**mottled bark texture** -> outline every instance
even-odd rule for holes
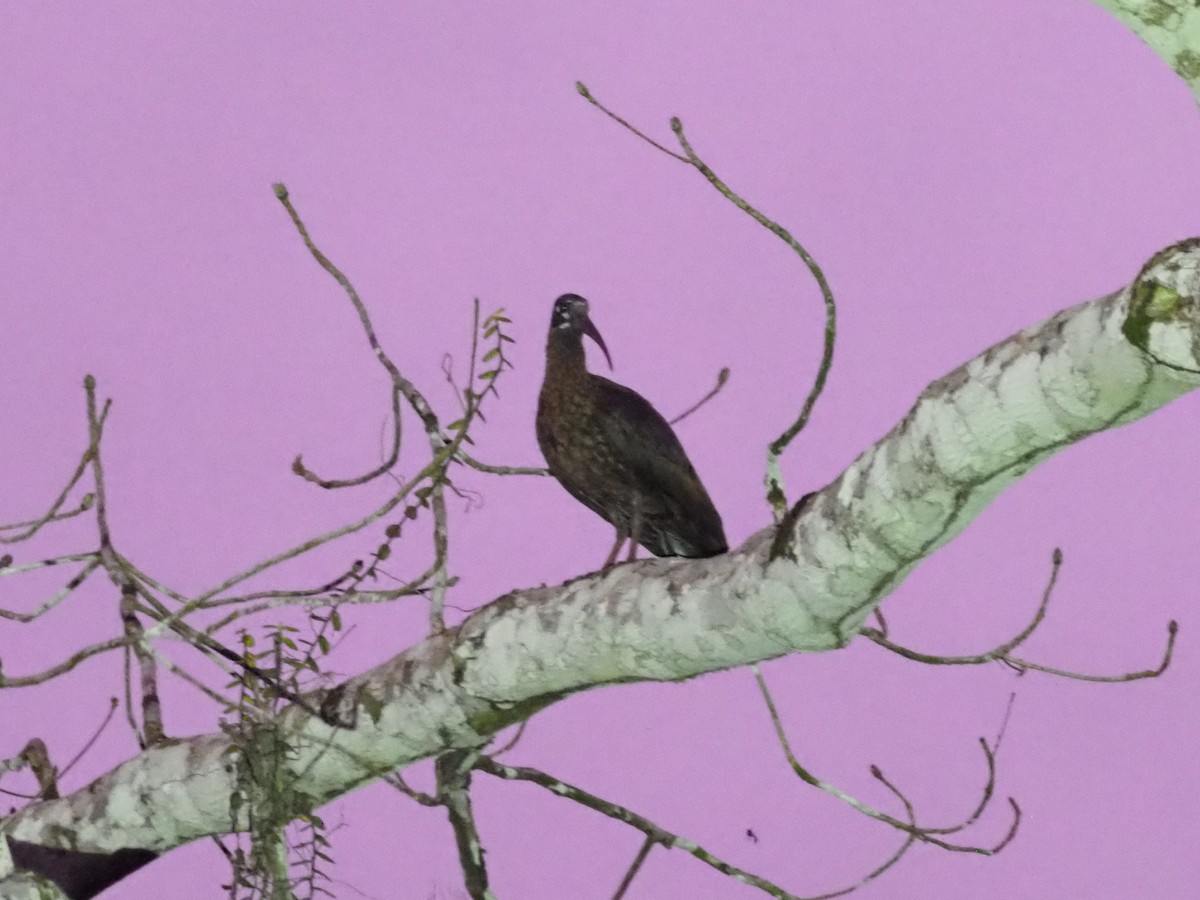
[[[1138,36],[1184,80],[1200,103],[1200,5],[1194,0],[1095,0],[1097,4],[1109,10]]]
[[[293,705],[280,716],[298,751],[291,765],[299,804],[318,805],[399,767],[449,750],[478,748],[499,730],[574,692],[618,682],[680,679],[790,653],[836,649],[852,639],[865,616],[926,556],[953,537],[1005,487],[1051,454],[1100,431],[1133,421],[1200,385],[1200,239],[1167,248],[1150,261],[1133,284],[1109,296],[1074,307],[1008,339],[928,386],[906,417],[831,484],[805,499],[777,538],[774,526],[758,532],[730,553],[710,559],[647,559],[557,586],[514,592],[309,703],[331,714],[325,721]],[[200,837],[229,831],[236,759],[229,737],[215,732],[148,749],[74,794],[30,805],[3,821],[3,832],[23,845],[68,849],[78,865],[90,863],[79,851],[138,862]],[[13,859],[17,867],[32,866],[24,849]],[[0,896],[15,882],[0,870]]]

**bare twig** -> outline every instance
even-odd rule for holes
[[[873,612],[875,618],[878,625],[878,632],[882,637],[887,638],[888,634],[888,625],[880,606],[876,606]]]
[[[31,537],[46,524],[63,521],[76,517],[91,509],[94,502],[94,494],[88,493],[83,496],[78,504],[71,509],[64,512],[57,512],[53,510],[37,519],[19,522],[0,524],[0,543],[16,543]],[[30,530],[19,536],[5,538],[1,532],[24,528]]]
[[[429,441],[432,460],[410,486],[428,477],[430,486],[422,504],[427,501],[434,515],[435,558],[433,568],[433,587],[430,597],[430,630],[438,634],[444,627],[445,592],[449,582],[447,567],[448,538],[445,501],[446,469],[458,453],[462,442],[472,442],[467,434],[470,423],[479,413],[479,401],[489,393],[496,393],[495,380],[503,368],[511,365],[504,356],[503,345],[508,338],[499,329],[500,322],[506,321],[501,310],[487,317],[484,337],[495,337],[497,345],[484,356],[484,361],[498,357],[497,369],[481,373],[479,377],[487,382],[480,392],[475,389],[475,370],[480,333],[479,300],[474,301],[470,370],[467,384],[459,396],[464,408],[462,419],[447,429],[454,433],[452,438],[443,434],[437,417],[421,392],[405,378],[382,347],[365,306],[351,282],[314,243],[294,206],[284,185],[276,184],[273,189],[313,257],[341,286],[357,312],[364,332],[375,356],[388,373],[394,386],[393,403],[396,426],[392,451],[381,466],[359,478],[337,482],[318,479],[297,459],[293,467],[296,472],[327,487],[336,487],[363,483],[391,470],[398,458],[400,443],[399,395],[404,397],[422,422]]]
[[[163,742],[165,737],[161,703],[158,691],[157,661],[145,638],[144,631],[136,613],[136,589],[126,573],[118,569],[120,574],[109,573],[121,594],[119,609],[128,648],[132,650],[137,659],[142,712],[143,746],[154,746]]]
[[[224,695],[210,687],[167,656],[156,651],[150,646],[156,658],[169,672],[191,686],[221,707],[222,712],[230,712],[236,710],[237,704],[227,699]],[[211,655],[207,658],[233,679],[241,679],[240,672],[230,667],[222,665],[218,656]],[[253,667],[248,667],[242,662],[242,667],[247,671],[251,671]],[[276,682],[270,679],[269,683],[273,688]],[[260,678],[266,677],[259,673]]]
[[[892,642],[881,632],[871,628],[863,628],[860,633],[880,646],[907,659],[931,665],[980,665],[993,662],[1001,662],[1021,672],[1032,670],[1076,680],[1105,683],[1119,683],[1159,677],[1166,671],[1171,662],[1179,624],[1172,620],[1168,624],[1168,638],[1161,661],[1155,668],[1114,675],[1091,675],[1043,665],[1012,656],[1012,652],[1029,638],[1044,620],[1063,559],[1061,549],[1055,548],[1052,558],[1052,571],[1035,614],[1029,623],[1011,639],[984,653],[960,656],[945,656],[922,653]]]
[[[489,752],[489,756],[497,756],[508,752],[514,749],[523,736],[530,719],[525,719],[520,722],[511,738],[506,743],[496,750]]]
[[[86,455],[91,465],[96,496],[96,517],[100,540],[99,560],[114,585],[120,593],[119,612],[126,641],[126,652],[132,651],[138,660],[140,693],[142,701],[142,731],[138,738],[143,746],[155,746],[165,739],[161,705],[157,685],[157,664],[145,639],[143,628],[136,615],[137,588],[129,572],[122,566],[114,548],[108,522],[104,469],[100,450],[102,417],[97,412],[95,379],[89,374],[84,381],[90,444]],[[112,402],[105,401],[105,416]]]
[[[507,766],[485,756],[474,763],[477,769],[502,779],[528,781],[543,787],[558,796],[565,797],[614,819],[624,822],[665,847],[681,849],[720,872],[758,889],[780,900],[799,900],[801,899],[769,881],[726,862],[693,842],[663,829],[637,813],[532,768]]]
[[[109,578],[120,593],[119,610],[124,636],[120,641],[90,648],[100,653],[107,648],[119,646],[125,649],[126,713],[142,746],[153,746],[165,740],[161,702],[159,697],[157,669],[158,659],[149,639],[158,634],[157,628],[149,636],[141,624],[139,613],[147,614],[178,633],[197,649],[215,651],[273,687],[283,696],[313,714],[319,713],[298,696],[280,687],[274,679],[259,671],[209,636],[199,632],[184,623],[181,611],[173,613],[166,609],[153,594],[141,587],[134,569],[115,549],[108,522],[104,470],[100,444],[103,423],[111,406],[111,401],[106,402],[102,414],[97,411],[95,379],[88,375],[84,382],[90,443],[86,456],[92,470],[95,487],[96,515],[101,545],[92,560],[104,568]],[[140,732],[132,717],[131,652],[137,658],[142,715],[142,724]],[[169,666],[171,670],[224,704],[217,694],[190,676],[172,662]],[[0,678],[1,686],[19,686],[19,681]],[[75,663],[85,657],[77,653],[67,664]],[[149,604],[149,608],[139,606],[139,596]]]
[[[126,721],[136,741],[145,749],[145,742],[134,713],[134,705],[132,687],[132,678],[131,655],[127,641],[123,648],[123,696],[124,702],[123,707]]]
[[[292,463],[293,473],[327,490],[337,489],[365,484],[388,472],[397,463],[402,440],[401,391],[394,385],[391,392],[391,412],[393,425],[392,449],[382,463],[374,469],[360,476],[343,479],[325,479],[305,465],[302,454],[297,454]]]
[[[633,134],[670,157],[685,163],[692,163],[687,157],[675,152],[658,142],[641,131],[626,120],[596,100],[587,87],[581,82],[576,82],[576,91],[598,109]]]
[[[669,424],[673,425],[681,421],[689,416],[713,398],[721,391],[728,380],[731,370],[727,367],[723,367],[718,374],[716,384],[713,388],[694,404],[676,417],[670,420]]]
[[[429,610],[429,626],[431,635],[441,633],[445,627],[444,611],[447,590],[448,570],[448,524],[445,497],[445,488],[448,481],[446,473],[450,460],[434,475],[430,499],[430,507],[434,517],[433,537],[434,545],[433,580]],[[472,328],[467,380],[465,387],[460,391],[455,384],[449,366],[444,366],[448,381],[454,387],[462,408],[462,417],[450,427],[452,431],[456,423],[465,441],[469,426],[478,409],[478,402],[475,390],[476,366],[480,328],[480,301],[475,297],[472,306]],[[486,888],[486,872],[483,880]]]
[[[0,576],[14,575],[73,562],[83,562],[98,558],[97,551],[90,551],[82,553],[71,554],[40,560],[34,562],[17,565],[12,564],[11,555],[6,554],[4,558],[9,560],[8,564],[0,565]]]
[[[361,530],[371,524],[378,521],[394,509],[422,482],[436,475],[445,461],[453,456],[460,446],[463,436],[460,431],[451,443],[441,448],[438,452],[415,477],[406,483],[375,510],[358,520],[308,540],[234,575],[187,602],[184,607],[174,613],[174,617],[181,617],[208,603],[235,586],[282,563],[302,555],[317,547]],[[165,627],[164,622],[158,627]]]
[[[28,613],[19,613],[0,608],[0,617],[22,623],[28,623],[38,618],[54,608],[82,584],[100,565],[98,557],[92,556],[86,565],[57,592],[50,598]]]
[[[309,609],[316,609],[327,606],[336,600],[339,604],[360,605],[387,603],[406,596],[424,595],[429,590],[417,581],[405,587],[386,591],[351,591],[336,597],[322,596],[312,596],[282,592],[272,599],[237,609],[215,622],[205,627],[204,633],[214,635],[235,622],[268,610],[291,606]],[[205,605],[213,607],[245,602],[244,598],[233,598]],[[455,579],[447,580],[448,587],[455,583]]]
[[[657,842],[656,836],[647,835],[613,896],[612,900],[622,900],[652,848]]]
[[[917,839],[915,832],[917,825],[914,807],[909,799],[889,780],[885,776],[877,766],[871,766],[871,774],[894,794],[904,807],[908,824],[912,828],[906,836],[904,841],[892,856],[878,867],[869,873],[859,882],[849,888],[826,897],[840,896],[850,893],[876,879],[897,863],[914,844]]]
[[[137,607],[136,611],[144,614],[160,623],[164,623],[190,646],[213,657],[221,657],[238,667],[237,678],[243,672],[254,677],[281,698],[296,705],[311,715],[336,726],[337,722],[331,720],[302,696],[281,683],[280,678],[260,668],[240,654],[216,640],[209,633],[199,631],[181,620],[158,601],[149,591],[135,585],[136,592],[149,606]],[[192,684],[224,707],[231,706],[223,697],[207,687],[170,661],[162,658],[172,672]],[[154,634],[159,633],[156,626],[152,630]]]
[[[393,386],[392,398],[393,430],[392,449],[381,465],[360,477],[338,480],[323,480],[304,467],[301,457],[297,456],[292,468],[296,473],[327,488],[335,488],[366,483],[390,470],[398,460],[401,442],[399,398],[402,393],[412,401],[410,394],[418,395],[412,384],[406,380],[384,350],[376,334],[368,312],[352,283],[341,271],[313,242],[304,223],[291,202],[286,186],[281,183],[273,185],[274,194],[284,207],[313,258],[338,283],[352,303],[374,354],[391,378]],[[432,412],[421,398],[425,412],[432,418]]]
[[[480,461],[460,450],[455,459],[464,463],[470,467],[485,473],[503,475],[549,476],[549,470],[545,468],[531,467],[491,465]]]
[[[308,249],[319,265],[331,275],[348,296],[358,315],[365,334],[375,356],[388,373],[393,385],[393,411],[395,423],[393,447],[384,463],[366,475],[343,481],[325,481],[324,485],[333,487],[364,483],[390,470],[398,459],[401,437],[398,394],[405,398],[418,416],[431,440],[442,442],[437,417],[422,394],[401,372],[385,351],[377,336],[365,305],[350,281],[314,243],[297,211],[292,204],[286,186],[278,182],[273,187],[276,196],[285,208]],[[298,471],[303,468],[299,458],[293,468]]]
[[[993,753],[998,754],[1007,729],[1016,697],[1016,692],[1011,692],[1001,724],[996,737],[992,744]]]
[[[60,778],[66,775],[83,757],[92,747],[109,724],[119,704],[117,698],[111,697],[109,708],[101,723],[72,759],[63,767],[59,773]]]
[[[810,772],[798,761],[791,748],[779,714],[765,680],[757,666],[751,666],[766,704],[773,725],[788,763],[801,780],[839,799],[861,813],[913,836],[918,840],[950,851],[972,853],[989,856],[1000,852],[1014,837],[1020,821],[1020,808],[1012,797],[1008,798],[1014,816],[1008,832],[997,844],[990,847],[954,844],[937,836],[960,831],[977,820],[990,801],[994,787],[994,753],[985,739],[979,739],[987,765],[988,775],[980,803],[964,821],[950,826],[930,827],[904,822],[863,803],[835,786],[822,780]]]
[[[94,656],[127,646],[127,640],[124,636],[93,644],[79,650],[61,662],[31,675],[12,677],[0,673],[0,688],[26,687],[40,684],[72,670],[82,662]]]
[[[331,601],[333,592],[339,589],[345,581],[357,573],[353,567],[334,579],[316,588],[283,590],[267,590],[198,603],[191,609],[204,609],[249,603],[262,600],[269,601],[260,608],[265,609],[291,604],[305,606],[315,604],[326,605]],[[120,556],[121,563],[146,588],[182,604],[190,604],[189,598],[162,583],[138,567],[126,557]],[[218,629],[211,626],[205,631],[211,633]],[[372,602],[370,598],[363,597],[364,602]]]
[[[435,796],[418,791],[409,786],[399,773],[393,773],[384,777],[385,781],[421,805],[428,807],[440,806],[441,802]]]
[[[1168,625],[1168,640],[1163,656],[1158,666],[1152,669],[1147,669],[1115,675],[1096,675],[1071,671],[1030,662],[1022,659],[1008,658],[1005,662],[1019,671],[1032,670],[1070,679],[1096,683],[1121,683],[1156,678],[1162,675],[1170,665],[1178,630],[1178,624],[1172,620]]]
[[[189,603],[189,598],[152,577],[123,555],[119,555],[119,560],[122,566],[143,586],[157,593],[165,596],[179,603]]]
[[[681,119],[672,118],[671,126],[690,163],[698,169],[716,190],[741,210],[786,243],[801,259],[817,283],[824,301],[826,314],[823,354],[814,383],[796,420],[769,445],[769,454],[778,459],[791,441],[806,425],[812,410],[823,389],[832,364],[836,335],[836,306],[832,292],[823,272],[813,257],[787,230],[757,210],[725,184],[694,151],[684,133]]]
[[[743,212],[781,239],[799,256],[817,283],[824,301],[826,316],[822,359],[812,387],[796,420],[768,446],[765,481],[767,489],[767,498],[773,509],[776,521],[781,521],[788,507],[779,460],[789,444],[806,425],[816,402],[823,390],[832,363],[836,337],[836,306],[831,289],[822,270],[810,253],[783,227],[760,212],[732,189],[697,155],[686,136],[680,118],[671,118],[671,127],[683,151],[682,155],[670,150],[641,131],[598,101],[583,83],[576,82],[577,91],[589,102],[636,136],[672,158],[690,165],[699,171],[719,193]]]
[[[91,493],[85,494],[76,508],[64,513],[58,513],[61,507],[74,487],[86,472],[89,464],[93,443],[89,440],[89,445],[82,455],[67,484],[52,503],[47,512],[37,519],[27,522],[0,525],[0,532],[21,528],[26,529],[15,535],[5,536],[0,533],[0,544],[9,544],[21,542],[33,536],[48,523],[71,518],[91,508],[94,497]],[[98,430],[102,431],[110,406],[106,404],[99,417],[97,424]]]

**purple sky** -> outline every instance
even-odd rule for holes
[[[763,447],[795,416],[818,361],[822,311],[815,285],[784,246],[721,199],[698,174],[633,139],[575,95],[574,80],[666,143],[670,115],[681,115],[694,145],[729,183],[793,231],[823,264],[840,303],[841,332],[829,389],[784,464],[793,496],[826,484],[903,414],[924,385],[1016,330],[1127,283],[1153,251],[1197,232],[1200,117],[1184,85],[1109,14],[1084,0],[1014,5],[1000,0],[856,0],[748,4],[671,3],[396,4],[184,4],[10,5],[0,37],[0,415],[0,521],[33,517],[59,489],[85,444],[81,377],[90,371],[115,403],[104,441],[115,539],[126,556],[189,593],[369,509],[388,485],[325,494],[288,473],[295,453],[329,476],[357,475],[379,460],[387,386],[342,295],[307,254],[269,188],[282,179],[318,241],[357,283],[394,358],[446,413],[451,399],[438,365],[446,351],[464,366],[472,297],[512,316],[516,363],[477,438],[481,458],[509,464],[540,464],[532,425],[551,301],[566,290],[586,295],[624,381],[672,416],[705,392],[722,365],[734,373],[725,393],[678,429],[736,544],[770,521],[760,488]],[[1000,758],[999,793],[1016,797],[1027,814],[1017,841],[995,860],[920,847],[863,898],[1189,897],[1199,874],[1195,597],[1200,496],[1194,465],[1196,398],[1185,398],[1145,421],[1069,449],[1022,480],[885,602],[895,638],[929,652],[980,652],[1011,636],[1034,610],[1056,545],[1067,557],[1050,615],[1027,654],[1044,663],[1109,674],[1156,664],[1171,617],[1182,626],[1175,666],[1162,680],[1107,687],[989,668],[956,672],[904,662],[860,640],[843,652],[780,660],[764,666],[798,753],[817,773],[873,803],[889,802],[867,771],[879,763],[933,822],[966,814],[984,776],[976,738],[997,732],[1010,691],[1018,694]],[[802,896],[847,886],[887,857],[899,838],[802,784],[787,769],[749,671],[734,671],[679,685],[623,686],[572,698],[537,717],[509,761],[536,766],[631,807]],[[494,479],[463,475],[484,506],[453,505],[454,604],[469,610],[512,588],[558,582],[601,564],[610,529],[548,479]],[[475,798],[500,898],[608,898],[640,845],[640,835],[534,788],[478,778]],[[463,896],[446,817],[376,785],[331,806],[338,897],[422,900]],[[120,689],[120,659],[110,655],[45,688],[0,693],[0,758],[42,735],[60,765],[77,752]],[[18,676],[118,630],[115,594],[98,581],[34,627],[0,623],[0,658]],[[212,899],[228,874],[212,844],[198,842],[147,868],[112,893],[126,898]],[[421,637],[425,608],[412,601],[360,613],[334,664],[348,674],[382,661]],[[653,851],[630,898],[758,898],[677,851]],[[169,733],[212,731],[216,710],[191,688],[171,681],[163,688]],[[63,785],[72,791],[134,752],[129,729],[117,720]],[[311,584],[372,549],[383,526],[280,576],[275,585]],[[94,547],[88,524],[67,525],[17,555],[22,560]],[[26,608],[62,582],[57,578],[4,579],[1,604]],[[399,576],[423,569],[428,550],[419,531],[394,560]],[[986,845],[1008,827],[999,802],[973,835]],[[402,472],[413,473],[423,445],[412,419]]]

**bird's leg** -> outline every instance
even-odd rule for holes
[[[623,529],[618,526],[616,532],[616,537],[615,542],[602,568],[602,571],[608,569],[613,566],[626,539],[626,535]]]
[[[634,561],[636,558],[637,549],[640,542],[640,535],[642,528],[642,519],[639,499],[635,496],[634,500],[630,531],[630,547],[627,561]]]

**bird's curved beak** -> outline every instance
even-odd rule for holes
[[[614,367],[611,358],[604,341],[599,332],[589,318],[586,321],[583,329],[583,333],[595,341],[603,352],[609,365],[611,371]]]

